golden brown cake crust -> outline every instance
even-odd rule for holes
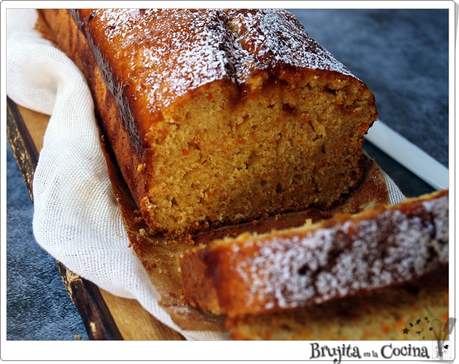
[[[234,239],[216,241],[203,248],[197,248],[184,254],[181,265],[185,297],[196,305],[214,312],[232,315],[282,311],[298,307],[322,303],[331,300],[402,283],[420,276],[448,263],[448,189],[392,206],[382,206],[356,215],[340,214],[311,226],[253,236],[246,234]]]
[[[227,10],[157,9],[81,9],[70,11],[88,40],[96,62],[101,71],[109,91],[114,95],[132,139],[141,143],[150,129],[151,124],[162,120],[165,108],[174,102],[197,91],[202,86],[217,81],[234,83],[238,89],[235,101],[247,95],[251,80],[258,74],[291,83],[299,77],[297,69],[308,69],[314,72],[326,71],[331,82],[338,76],[349,76],[359,83],[347,68],[308,35],[299,21],[290,12],[279,10],[254,10],[232,9]]]
[[[75,63],[82,72],[88,83],[95,105],[95,112],[102,132],[105,136],[106,141],[116,153],[116,159],[124,179],[130,187],[135,184],[142,185],[143,181],[140,175],[136,173],[135,168],[140,162],[138,154],[132,148],[129,135],[126,130],[122,127],[123,123],[116,101],[112,94],[108,91],[99,69],[93,58],[92,52],[84,35],[79,29],[67,10],[63,9],[48,9],[38,11],[41,17],[49,30],[49,36],[54,43]],[[131,193],[134,194],[136,190],[131,188]],[[138,201],[133,194],[134,200]]]

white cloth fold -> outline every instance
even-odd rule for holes
[[[114,295],[138,300],[143,307],[160,321],[184,335],[187,339],[204,340],[228,339],[226,334],[211,332],[181,330],[158,304],[159,295],[138,258],[132,252],[110,181],[101,147],[93,109],[94,105],[85,79],[74,63],[48,41],[42,38],[34,28],[37,17],[36,11],[32,9],[7,9],[7,94],[15,102],[25,107],[51,116],[44,141],[33,183],[35,211],[33,221],[33,230],[37,241],[41,246],[70,270]],[[387,176],[392,203],[398,202],[404,196]]]

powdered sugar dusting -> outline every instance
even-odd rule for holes
[[[232,49],[228,52],[224,49],[229,35],[220,14],[215,10],[197,11],[172,9],[168,10],[148,9],[143,11],[126,9],[118,9],[103,12],[100,17],[101,24],[104,24],[104,31],[107,41],[119,43],[119,48],[115,56],[118,62],[128,58],[130,77],[146,77],[143,83],[145,88],[152,87],[150,95],[152,104],[159,100],[164,99],[171,93],[180,94],[226,76],[233,77],[226,68],[232,57],[239,59],[244,57],[238,49]],[[125,49],[131,49],[134,53],[126,54]]]
[[[442,264],[448,264],[448,197],[444,196],[438,199],[422,202],[419,212],[415,215],[396,209],[387,209],[372,219],[363,219],[357,222],[351,220],[334,226],[291,236],[276,235],[266,240],[252,240],[244,244],[255,244],[259,247],[257,256],[245,260],[243,265],[236,268],[239,273],[244,272],[243,278],[250,281],[251,290],[247,294],[247,307],[256,302],[265,302],[265,309],[280,308],[292,308],[309,304],[318,304],[332,299],[354,294],[363,290],[372,290],[404,282],[434,270]]]
[[[278,63],[288,64],[297,67],[335,71],[347,75],[351,75],[350,71],[327,51],[308,35],[302,24],[291,14],[286,11],[275,9],[263,9],[265,10],[247,11],[234,10],[229,12],[232,24],[234,24],[236,31],[239,35],[238,42],[240,43],[254,55],[258,61],[266,67],[275,67]]]

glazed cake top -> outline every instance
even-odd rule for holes
[[[173,102],[190,91],[217,80],[228,79],[241,86],[257,71],[267,71],[278,76],[282,70],[296,68],[335,71],[348,76],[352,76],[348,69],[309,36],[300,22],[289,12],[282,10],[242,10],[134,9],[85,9],[71,12],[88,40],[108,88],[114,95],[127,123],[131,126],[132,113],[141,112],[147,115],[135,115],[137,120],[142,116],[150,120],[161,119],[158,113]]]

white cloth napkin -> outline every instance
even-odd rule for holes
[[[74,63],[48,41],[42,38],[34,28],[37,17],[36,11],[32,9],[7,9],[7,94],[15,102],[25,107],[51,116],[33,182],[34,204],[33,232],[38,243],[55,258],[73,272],[115,295],[138,300],[145,309],[162,322],[191,340],[220,340],[228,338],[226,334],[211,332],[181,330],[158,304],[160,297],[139,260],[128,247],[129,242],[112,188],[100,143],[93,107],[93,102],[84,77]],[[401,201],[404,197],[394,183],[387,177],[392,204]]]

